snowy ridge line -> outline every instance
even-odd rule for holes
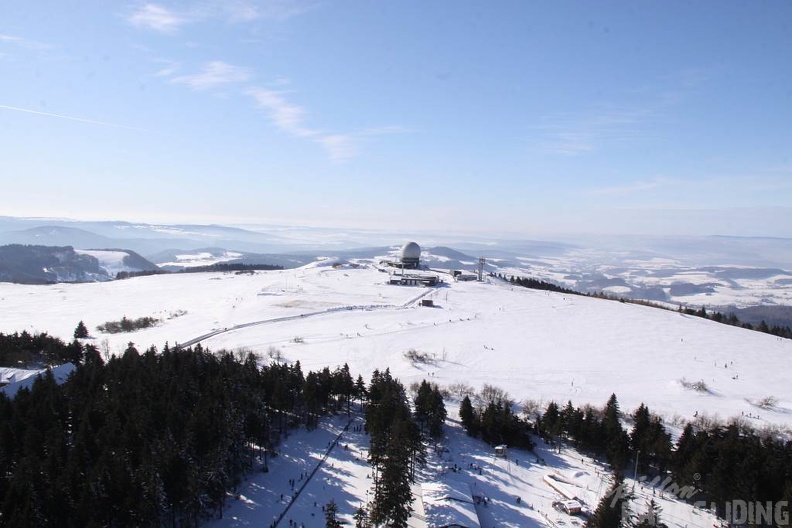
[[[180,344],[176,343],[176,348],[180,348],[189,347],[214,336],[240,329],[266,324],[270,324],[295,320],[310,317],[348,311],[370,311],[395,307],[395,305],[347,305],[343,306],[328,308],[324,310],[300,314],[244,323],[221,329],[214,330]],[[406,303],[401,307],[404,307],[415,302],[429,292],[426,292],[417,298]]]
[[[310,473],[296,492],[292,496],[292,498],[285,508],[274,522],[273,528],[277,528],[279,524],[291,507],[296,501],[305,487],[314,476],[317,471],[327,459],[330,453],[336,446],[344,433],[348,431],[349,427],[354,419],[354,417],[350,417],[350,418],[346,425],[336,437],[325,452],[323,456]]]

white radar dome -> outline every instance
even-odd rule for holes
[[[421,248],[417,243],[413,242],[407,242],[401,249],[401,259],[415,260],[419,259],[421,254]]]

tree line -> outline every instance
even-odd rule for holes
[[[621,413],[616,396],[612,395],[603,409],[573,407],[570,401],[562,409],[554,402],[550,403],[537,423],[537,431],[548,443],[564,438],[580,449],[604,457],[614,470],[618,484],[626,472],[662,481],[670,474],[677,489],[684,485],[699,491],[689,500],[715,504],[718,515],[725,515],[726,502],[736,500],[767,502],[792,501],[792,441],[760,435],[754,431],[734,423],[724,426],[698,427],[688,423],[677,441],[673,442],[660,417],[653,415],[643,403],[628,417]],[[598,527],[621,526],[611,507],[598,509],[589,525]],[[645,518],[661,515],[655,504],[650,504]],[[629,432],[621,425],[625,418],[633,423]],[[613,493],[606,495],[604,502],[610,505]]]
[[[700,317],[720,323],[765,333],[783,338],[792,339],[792,327],[775,324],[770,326],[763,320],[755,325],[742,321],[732,312],[726,314],[716,311],[707,311],[705,307],[695,309],[679,305],[677,312],[685,314]],[[496,277],[522,287],[567,294],[585,296],[618,301],[623,303],[638,304],[666,310],[672,310],[668,306],[641,299],[632,299],[600,292],[594,292],[584,293],[559,286],[555,284],[531,278],[511,276],[507,279],[505,275],[499,273]]]
[[[161,269],[153,270],[131,271],[120,271],[116,273],[116,279],[118,280],[136,277],[148,276],[173,273],[189,273],[212,272],[232,272],[243,273],[261,270],[267,271],[280,270],[284,269],[282,265],[232,263],[225,262],[202,266],[187,267],[181,270],[174,272]]]
[[[0,526],[138,526],[149,525],[196,526],[206,518],[221,516],[226,498],[253,468],[255,460],[273,456],[281,437],[292,427],[312,423],[322,413],[346,408],[355,391],[348,366],[303,375],[299,362],[258,367],[254,354],[212,353],[199,347],[180,349],[165,346],[160,352],[154,346],[141,353],[131,344],[123,354],[104,362],[95,346],[83,345],[75,371],[65,383],[59,385],[49,371],[37,379],[30,388],[21,388],[13,399],[0,395]],[[323,382],[311,386],[315,378]]]
[[[426,445],[428,441],[439,439],[443,433],[442,425],[447,415],[443,397],[437,385],[422,381],[418,387],[413,402],[412,410],[403,385],[387,369],[383,371],[375,370],[369,386],[365,408],[365,429],[371,438],[368,460],[372,467],[373,477],[373,501],[365,508],[359,508],[354,515],[356,528],[366,528],[372,525],[384,525],[396,528],[406,528],[412,509],[412,496],[411,485],[415,480],[416,468],[426,462]]]
[[[512,411],[512,404],[506,396],[491,398],[475,409],[470,399],[466,394],[460,405],[459,412],[460,420],[468,435],[472,437],[479,438],[491,445],[506,445],[532,451],[535,445],[532,438],[533,430],[532,425]]]
[[[25,368],[32,365],[55,365],[70,362],[80,362],[83,352],[81,344],[75,340],[68,344],[59,338],[48,335],[46,332],[31,334],[25,331],[9,334],[0,333],[0,366],[20,368]]]

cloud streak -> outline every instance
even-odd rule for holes
[[[0,34],[0,43],[5,43],[13,45],[17,47],[35,51],[43,51],[53,49],[50,45],[36,41],[20,37],[2,34]]]
[[[202,71],[196,74],[179,76],[170,78],[170,82],[177,84],[184,84],[195,90],[206,90],[221,85],[246,82],[251,76],[251,71],[247,68],[240,67],[231,65],[222,61],[213,61],[206,63]],[[164,72],[159,72],[160,75],[166,76],[174,70]]]
[[[644,136],[639,127],[654,114],[651,109],[604,107],[585,115],[562,114],[545,117],[546,124],[536,127],[544,136],[543,149],[551,153],[567,156],[576,156],[596,152],[605,144],[619,143],[636,140]]]
[[[651,179],[633,182],[625,185],[618,186],[614,186],[591,190],[590,193],[596,195],[620,196],[624,196],[642,192],[654,190],[658,188],[676,183],[680,183],[673,180],[662,177],[651,178]]]
[[[309,127],[304,123],[308,112],[301,106],[293,103],[288,100],[285,93],[264,88],[257,87],[248,89],[245,93],[254,99],[257,106],[266,112],[268,119],[276,128],[294,137],[309,139],[320,145],[325,151],[331,161],[340,162],[353,158],[359,153],[361,142],[367,138],[386,134],[399,133],[407,131],[403,127],[393,126],[374,127],[348,133],[332,133]]]
[[[358,155],[361,143],[372,137],[405,132],[404,127],[392,126],[372,127],[346,133],[331,132],[307,125],[309,113],[304,107],[291,101],[289,97],[289,91],[283,88],[289,84],[288,79],[278,78],[271,87],[249,86],[241,88],[242,93],[252,99],[256,107],[263,111],[267,119],[275,128],[292,137],[309,140],[320,146],[326,153],[329,159],[334,162],[346,161]],[[173,76],[173,72],[179,67],[178,63],[161,59],[156,61],[167,66],[157,72],[156,76],[166,78],[170,83],[184,85],[196,91],[205,91],[232,84],[245,84],[253,75],[249,68],[236,66],[220,61],[207,62],[198,73],[187,75]]]
[[[253,98],[257,106],[266,112],[269,120],[276,128],[294,137],[310,139],[323,147],[331,161],[343,161],[354,157],[358,151],[356,138],[350,134],[327,133],[306,126],[304,122],[307,112],[303,107],[288,101],[285,97],[284,93],[262,88],[251,88],[246,93]]]
[[[267,112],[269,120],[278,128],[291,135],[304,138],[313,138],[321,135],[320,131],[305,127],[304,122],[306,112],[304,108],[300,106],[287,101],[283,93],[262,88],[251,88],[245,92],[253,98],[257,106]]]
[[[5,105],[0,105],[0,109],[18,112],[31,114],[83,123],[124,129],[138,131],[147,132],[145,129],[119,124],[95,120],[72,116],[40,111],[24,108]]]
[[[165,34],[173,34],[186,25],[215,20],[221,20],[227,22],[249,22],[260,19],[284,20],[301,14],[311,9],[313,4],[298,0],[207,0],[189,8],[180,10],[172,9],[156,3],[146,3],[136,9],[126,17],[127,22],[136,27],[155,31]]]
[[[130,15],[126,20],[132,25],[136,27],[152,30],[163,33],[174,33],[185,24],[190,22],[190,18],[157,4],[147,3],[142,6]]]

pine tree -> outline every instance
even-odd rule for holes
[[[624,528],[629,526],[629,510],[628,508],[630,497],[629,493],[624,484],[623,478],[617,475],[616,479],[613,485],[600,502],[592,516],[586,524],[587,528]]]
[[[376,524],[386,524],[394,528],[406,528],[411,510],[412,496],[409,471],[408,470],[412,456],[409,445],[404,441],[405,436],[410,436],[408,421],[399,421],[393,425],[393,435],[388,443],[386,461],[382,466],[381,475],[375,487],[374,502],[371,514],[371,520]]]
[[[446,417],[446,412],[442,395],[438,387],[423,380],[418,390],[414,401],[415,405],[415,413],[417,421],[421,424],[422,432],[426,433],[433,438],[439,438],[442,434],[442,427]]]
[[[370,528],[371,525],[369,521],[367,512],[363,507],[359,507],[355,512],[353,518],[355,521],[355,528]]]
[[[475,413],[470,399],[466,394],[460,405],[459,413],[462,425],[464,426],[469,436],[477,436],[477,428],[475,421]]]
[[[361,402],[361,406],[367,395],[367,391],[364,379],[360,373],[355,383],[354,396]]]
[[[556,436],[560,433],[561,418],[558,405],[554,402],[550,402],[547,407],[539,422],[541,428],[541,432],[543,435]]]
[[[431,405],[431,413],[429,419],[429,433],[431,437],[436,439],[441,437],[443,433],[443,425],[447,416],[447,412],[445,406],[443,396],[436,384],[434,386],[430,397]]]
[[[81,319],[78,324],[74,331],[73,337],[76,339],[80,339],[89,337],[89,333],[87,328]]]
[[[604,415],[601,424],[604,444],[609,462],[615,471],[620,471],[628,460],[629,438],[623,429],[620,422],[620,412],[617,398],[615,394],[612,394],[607,403],[604,411]]]
[[[355,382],[350,373],[350,369],[347,363],[345,363],[342,368],[336,370],[333,377],[334,392],[339,396],[343,396],[343,399],[346,403],[347,413],[348,417],[351,413],[351,402],[356,390]]]
[[[630,445],[633,450],[638,450],[645,447],[646,436],[650,426],[650,414],[648,409],[642,402],[633,415],[634,424],[630,434]]]
[[[342,526],[341,522],[337,519],[338,509],[335,502],[332,498],[324,507],[325,516],[326,528],[341,528]]]

